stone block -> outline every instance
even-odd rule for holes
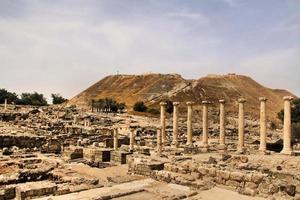
[[[244,181],[244,174],[240,172],[231,172],[230,175],[230,179],[236,181],[240,182]]]
[[[48,181],[42,181],[38,182],[30,182],[22,184],[17,185],[16,190],[16,199],[19,200],[24,200],[29,198],[40,197],[47,195],[52,195],[56,193],[57,188],[56,184]]]
[[[230,176],[230,172],[228,171],[224,171],[220,170],[219,172],[218,170],[218,176],[225,180],[229,180]]]
[[[198,169],[198,172],[202,174],[204,176],[206,176],[209,172],[210,171],[206,168],[202,166],[201,165]]]
[[[226,185],[232,187],[236,188],[240,186],[240,182],[232,180],[228,180],[227,182],[226,180]]]
[[[251,178],[252,182],[256,183],[257,184],[261,183],[264,177],[264,175],[259,173],[254,173]]]
[[[256,183],[250,182],[246,182],[245,185],[246,188],[254,189],[258,188],[258,185]]]

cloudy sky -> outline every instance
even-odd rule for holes
[[[213,73],[223,74],[230,72],[248,75],[259,82],[271,88],[285,88],[300,96],[300,0],[139,0],[0,0],[0,87],[19,93],[36,91],[44,93],[48,97],[53,93],[60,93],[64,96],[70,98],[100,79],[107,75],[116,73],[137,74],[148,72],[171,73],[178,73],[187,78],[198,78]]]

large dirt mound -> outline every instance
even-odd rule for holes
[[[271,118],[275,118],[278,111],[282,110],[283,104],[282,97],[286,95],[296,96],[285,90],[271,89],[263,86],[247,76],[231,74],[225,75],[211,75],[195,80],[186,80],[177,74],[147,74],[143,75],[114,75],[106,77],[71,99],[68,104],[73,104],[83,106],[88,106],[92,99],[98,99],[107,97],[112,98],[120,102],[125,102],[130,109],[133,104],[138,101],[143,101],[152,106],[157,106],[158,102],[164,100],[181,101],[179,102],[193,101],[199,104],[203,100],[208,100],[216,103],[219,99],[224,98],[228,103],[227,107],[229,111],[236,111],[236,100],[241,96],[247,99],[246,108],[246,112],[251,114],[258,115],[259,111],[259,97],[263,96],[269,98],[267,108],[270,114]]]

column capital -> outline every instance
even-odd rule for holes
[[[284,95],[283,100],[288,101],[294,100],[293,99],[293,97],[291,96],[285,96]]]
[[[173,102],[173,106],[178,106],[180,103],[181,102]]]
[[[194,105],[194,102],[190,101],[186,102],[187,105]]]
[[[239,98],[238,101],[238,103],[245,103],[246,101],[246,99],[244,98]]]
[[[259,97],[259,101],[266,101],[269,100],[265,97]]]
[[[226,103],[225,99],[221,99],[220,98],[219,103]]]
[[[168,104],[165,102],[160,102],[160,106],[166,106]]]
[[[212,103],[206,100],[204,100],[203,99],[202,104],[210,104]]]

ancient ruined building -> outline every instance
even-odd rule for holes
[[[0,109],[0,145],[1,149],[0,166],[0,199],[78,200],[83,199],[95,200],[102,199],[263,199],[267,198],[282,199],[300,199],[300,160],[298,148],[292,136],[291,107],[292,96],[280,97],[281,106],[284,110],[284,121],[282,125],[279,121],[277,129],[271,129],[270,124],[274,111],[268,108],[277,108],[278,97],[271,99],[258,93],[256,100],[243,95],[220,98],[204,96],[199,101],[193,97],[186,101],[170,98],[173,102],[173,114],[166,112],[166,101],[152,103],[160,109],[160,116],[147,116],[124,113],[119,114],[99,112],[88,107],[69,106],[29,107],[21,107],[5,104]],[[188,89],[185,96],[182,90],[178,90],[175,96],[180,94],[182,99],[187,99],[192,90]],[[226,81],[237,78],[233,74],[225,76]],[[260,114],[250,115],[249,110]],[[207,79],[221,78],[213,76]]]

